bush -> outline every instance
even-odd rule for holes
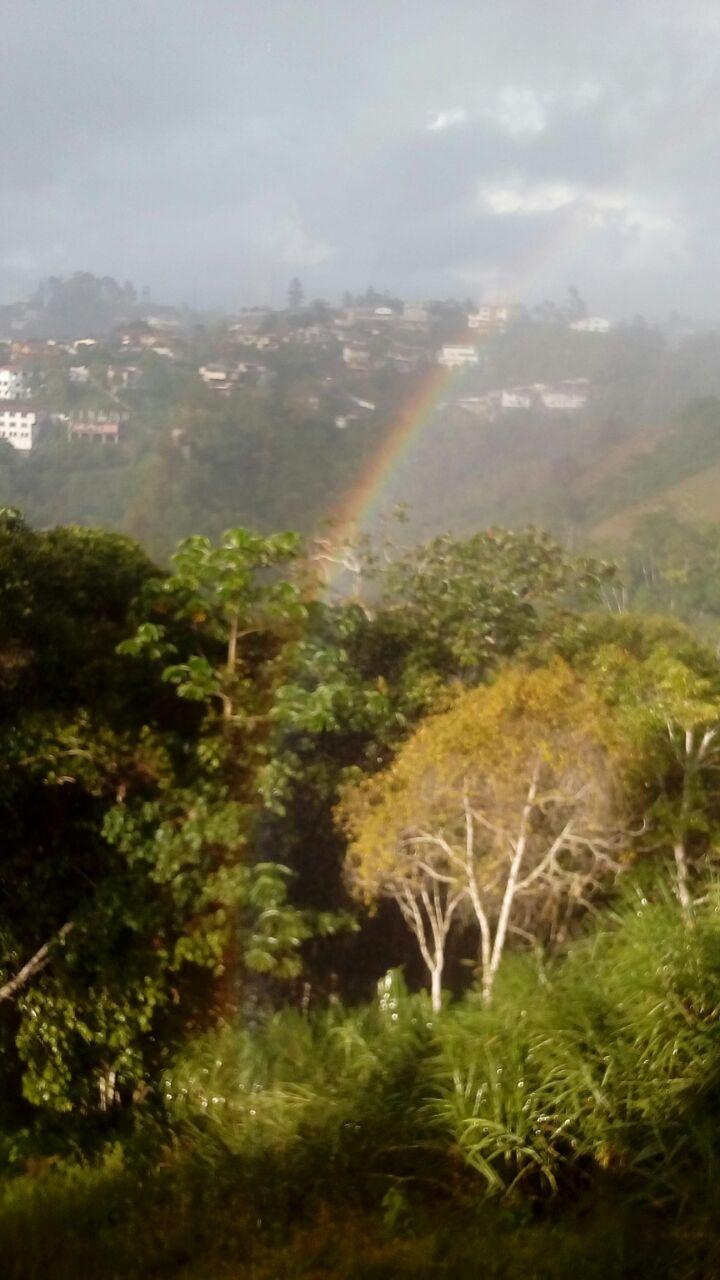
[[[473,1275],[477,1256],[488,1276],[599,1274],[644,1274],[640,1241],[661,1233],[667,1245],[662,1267],[646,1274],[696,1276],[716,1274],[720,1249],[710,1199],[717,1175],[720,1038],[720,894],[712,886],[690,930],[670,893],[634,891],[603,927],[547,968],[520,957],[506,963],[490,1009],[471,995],[434,1019],[425,995],[408,996],[397,974],[387,977],[373,1006],[348,1011],[338,1006],[307,1016],[291,1011],[278,1013],[254,1029],[229,1027],[190,1046],[163,1080],[165,1115],[158,1129],[151,1118],[94,1164],[56,1165],[37,1176],[9,1179],[0,1191],[0,1255],[7,1280],[32,1280],[41,1276],[179,1276],[186,1263],[202,1265],[187,1275],[230,1276],[237,1257],[250,1277],[288,1276]],[[582,1260],[588,1232],[596,1240],[597,1256]]]
[[[638,1179],[654,1194],[671,1194],[682,1201],[689,1181],[717,1173],[715,1108],[720,1061],[720,910],[717,891],[711,891],[693,929],[688,929],[669,894],[652,903],[637,889],[609,926],[579,945],[549,973],[539,974],[523,964],[507,965],[491,1010],[468,1001],[443,1024],[431,1072],[437,1099],[430,1104],[434,1124],[456,1143],[466,1162],[480,1173],[489,1192],[556,1190],[559,1184],[602,1168]]]
[[[203,1150],[210,1161],[232,1160],[239,1174],[263,1205],[277,1215],[291,1211],[319,1194],[382,1197],[388,1189],[388,1178],[426,1178],[417,1154],[432,1136],[423,1121],[423,1063],[431,1047],[434,1024],[426,995],[409,996],[398,973],[382,980],[378,1002],[358,1010],[346,1010],[338,1005],[308,1016],[289,1010],[276,1014],[256,1029],[230,1028],[194,1044],[165,1077],[163,1088],[169,1121],[181,1141]]]

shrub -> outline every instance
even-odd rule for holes
[[[489,1192],[556,1190],[561,1180],[600,1168],[639,1178],[654,1190],[683,1198],[686,1180],[716,1170],[713,1112],[720,1065],[720,906],[714,889],[690,930],[667,893],[652,903],[637,889],[612,922],[573,950],[549,972],[538,974],[526,963],[507,967],[491,1010],[468,1000],[442,1025],[436,1056],[430,1066],[436,1098],[429,1104],[434,1125],[454,1141],[466,1162],[481,1174]]]

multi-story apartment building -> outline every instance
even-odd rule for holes
[[[26,404],[16,400],[12,401],[5,399],[0,405],[0,440],[4,440],[11,444],[15,449],[22,451],[28,451],[32,449],[35,442],[37,427],[37,413]]]
[[[14,401],[26,399],[30,396],[30,391],[26,384],[25,374],[23,370],[13,365],[0,366],[0,400],[6,401],[10,400]]]

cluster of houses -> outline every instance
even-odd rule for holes
[[[201,381],[208,388],[228,397],[239,384],[246,383],[262,387],[267,385],[271,377],[268,367],[260,361],[248,360],[239,361],[231,359],[220,362],[207,363],[200,366],[198,372]]]
[[[315,383],[305,393],[308,409],[316,410],[322,402],[341,429],[376,412],[376,373],[419,374],[435,365],[450,371],[472,370],[481,364],[484,339],[506,331],[518,312],[507,305],[483,305],[467,311],[452,304],[391,301],[391,305],[369,291],[368,300],[334,309],[324,304],[284,312],[254,307],[239,311],[211,332],[166,308],[120,325],[109,337],[85,336],[69,340],[22,337],[12,334],[4,343],[8,362],[0,367],[0,439],[27,453],[46,429],[57,428],[72,441],[117,443],[127,430],[127,395],[137,390],[152,369],[154,357],[179,367],[214,394],[230,397],[240,385],[268,388],[282,367],[283,353],[296,351],[305,367],[314,371]],[[506,413],[533,409],[568,412],[580,409],[586,402],[589,387],[583,378],[556,383],[506,387],[481,395],[464,395],[453,402],[469,414],[490,420]],[[46,375],[51,368],[64,374],[68,391],[63,403],[74,408],[55,413],[38,406],[50,396],[35,396],[52,385]],[[600,316],[590,316],[568,323],[578,333],[607,333],[612,324]]]
[[[116,443],[129,415],[99,410],[86,410],[71,414],[56,413],[38,407],[32,400],[33,391],[27,372],[21,367],[11,364],[0,367],[0,439],[19,451],[26,453],[32,450],[41,434],[58,427],[63,428],[69,440],[86,440]],[[69,381],[76,384],[88,381],[78,375],[78,369],[72,366],[68,372]]]
[[[454,402],[457,407],[473,416],[492,422],[503,414],[527,411],[565,412],[575,412],[586,406],[589,390],[588,378],[572,378],[550,384],[536,383],[493,390],[483,395],[458,397]]]

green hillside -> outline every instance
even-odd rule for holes
[[[626,541],[636,521],[649,512],[668,510],[684,521],[712,521],[720,518],[720,399],[707,397],[692,401],[661,423],[624,430],[620,436],[610,425],[553,416],[523,415],[522,422],[506,416],[491,424],[471,425],[448,416],[394,477],[388,494],[394,501],[404,497],[417,509],[416,522],[418,533],[429,534],[444,526],[459,534],[488,522],[513,526],[535,522],[577,539],[610,544]],[[438,448],[442,430],[444,450]]]
[[[713,474],[699,489],[675,489],[720,461],[720,337],[696,334],[673,346],[660,332],[638,323],[591,336],[571,332],[564,322],[526,319],[483,343],[477,366],[460,371],[443,389],[443,403],[418,423],[397,457],[393,445],[396,426],[427,393],[437,342],[447,335],[438,324],[422,339],[417,368],[400,372],[393,364],[392,337],[375,338],[370,369],[347,369],[338,338],[326,323],[324,345],[305,345],[288,322],[277,320],[276,347],[262,354],[262,377],[233,383],[223,396],[203,385],[198,370],[233,348],[227,327],[176,343],[177,359],[163,361],[147,351],[134,355],[138,383],[122,393],[122,409],[128,418],[114,447],[70,442],[61,418],[26,457],[0,441],[0,504],[20,508],[35,528],[67,523],[108,527],[134,536],[153,554],[164,560],[177,539],[197,530],[212,537],[237,524],[264,530],[288,525],[309,534],[345,505],[364,474],[388,460],[371,518],[383,516],[401,502],[410,509],[409,535],[420,539],[447,530],[461,536],[490,523],[518,527],[533,521],[575,541],[624,538],[637,516],[666,506],[684,518],[715,518]],[[27,356],[28,376],[36,381],[41,409],[71,416],[118,410],[105,382],[113,363],[128,357],[111,341],[85,358],[93,378],[86,387],[68,383],[72,355]],[[587,403],[572,412],[547,410],[536,392],[532,410],[501,410],[499,390],[531,384],[550,386],[575,378],[587,379]],[[494,409],[488,418],[466,411],[474,399],[489,396]]]
[[[660,490],[651,496],[598,523],[591,531],[594,540],[611,544],[623,544],[631,535],[638,519],[652,512],[667,511],[683,521],[720,521],[720,462],[715,462],[694,475],[683,479]]]

